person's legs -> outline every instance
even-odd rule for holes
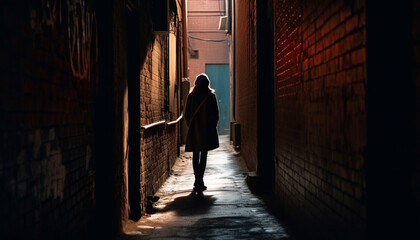
[[[203,179],[203,178],[206,166],[207,161],[207,157],[208,153],[207,151],[202,151],[201,153],[199,167],[199,171],[201,172],[199,172],[201,179],[202,181]]]
[[[193,167],[195,179],[194,186],[195,186],[194,191],[199,191],[199,192],[207,189],[207,188],[204,184],[203,178],[206,166],[207,160],[208,151],[203,151],[199,152],[193,152]]]
[[[194,187],[195,186],[197,186],[200,173],[199,162],[199,160],[200,152],[193,152],[193,160],[192,165],[193,163],[193,169],[195,177]]]
[[[197,182],[199,186],[200,186],[203,191],[204,189],[205,191],[206,187],[204,184],[203,178],[206,166],[207,160],[207,156],[208,152],[206,151],[201,151],[200,154],[200,160],[198,168],[198,177]]]

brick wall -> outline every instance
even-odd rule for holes
[[[310,229],[316,234],[355,239],[363,236],[366,220],[366,206],[364,160],[363,152],[366,145],[366,105],[365,101],[366,89],[366,26],[364,1],[325,1],[316,3],[308,1],[280,1],[274,1],[275,31],[275,165],[275,193],[285,213],[301,225]]]
[[[64,6],[61,13],[56,2],[48,9],[38,1],[27,5],[21,1],[7,1],[1,3],[1,30],[2,34],[1,55],[1,84],[0,157],[0,198],[1,210],[0,239],[16,239],[67,238],[83,236],[92,225],[93,209],[95,202],[95,165],[92,121],[93,97],[98,80],[95,74],[97,65],[93,62],[96,44],[93,32],[87,31],[86,42],[82,43],[81,36],[69,34],[67,30],[73,30],[77,22],[70,26],[61,16],[75,17],[78,13],[73,10],[74,5]],[[86,17],[93,17],[94,13],[90,9],[86,11]],[[95,28],[97,22],[93,21],[86,26]],[[80,49],[75,49],[73,43],[81,43]],[[56,12],[46,11],[56,6]]]
[[[188,4],[188,11],[194,10],[211,11],[215,11],[224,10],[225,5],[225,1],[223,0],[208,0],[204,1],[194,0],[189,0],[187,6]]]
[[[225,6],[225,1],[221,0],[208,1],[192,0],[188,0],[188,34],[194,37],[205,39],[226,39],[226,41],[215,42],[198,40],[193,38],[188,38],[188,44],[189,51],[198,50],[198,58],[193,58],[189,54],[189,78],[191,82],[191,86],[194,86],[195,77],[199,74],[205,72],[205,64],[229,64],[229,47],[225,31],[218,31],[220,16],[224,16]]]
[[[177,113],[179,106],[175,105],[174,112],[169,112],[169,106],[167,90],[169,82],[168,75],[168,40],[167,36],[161,35],[156,35],[154,43],[146,59],[140,74],[140,103],[141,109],[140,113],[142,126],[163,120],[173,120],[177,117]],[[146,203],[146,197],[155,193],[170,174],[171,169],[178,153],[178,130],[177,125],[169,125],[163,124],[149,129],[143,129],[141,133],[141,186],[142,212],[145,212]]]
[[[128,220],[130,208],[128,201],[128,125],[127,52],[127,11],[124,1],[104,1],[97,5],[91,2],[73,1],[69,2],[53,1],[48,6],[39,1],[30,4],[13,1],[1,3],[1,31],[6,37],[2,38],[1,73],[1,128],[0,168],[1,212],[0,238],[27,239],[80,239],[89,238],[94,231],[96,236],[111,237],[121,230],[122,222]],[[150,14],[145,14],[146,8],[139,8],[141,35],[139,39],[140,63],[142,67],[140,93],[141,126],[163,119],[174,120],[179,110],[176,99],[170,113],[168,109],[169,96],[177,96],[169,93],[167,37],[157,36],[145,64],[141,64],[147,54],[151,33]],[[178,129],[176,125],[158,127],[141,135],[141,162],[142,214],[146,203],[145,196],[154,194],[169,173],[178,153]],[[137,31],[135,26],[130,31]]]
[[[256,70],[257,66],[256,43],[256,14],[255,1],[243,2],[245,1],[236,1],[236,5],[235,28],[236,28],[235,43],[236,60],[235,69],[235,103],[235,121],[241,125],[241,153],[250,171],[255,171],[257,168],[257,119],[257,75]]]
[[[116,235],[129,215],[127,166],[128,126],[126,10],[125,1],[102,1],[97,5],[92,1],[67,1],[53,1],[47,6],[44,1],[27,2],[17,1],[8,1],[1,4],[1,22],[0,29],[3,35],[1,47],[2,53],[0,58],[2,69],[1,74],[0,137],[0,190],[1,210],[0,239],[80,239],[103,236],[110,238]],[[148,9],[140,8],[142,32],[139,49],[142,54],[146,52],[151,34],[150,27],[150,16],[144,13]],[[176,152],[177,142],[173,140],[177,133],[175,127],[168,127],[170,134],[164,136],[170,143],[167,151]],[[170,157],[171,165],[175,157]]]
[[[206,72],[205,65],[208,64],[229,64],[229,53],[228,48],[227,41],[221,42],[211,42],[198,40],[189,38],[190,47],[194,50],[198,50],[198,59],[193,58],[189,57],[189,77],[191,82],[191,86],[193,86],[195,79],[198,74]],[[213,34],[205,33],[189,33],[194,36],[205,39],[222,39],[226,38],[226,33],[211,33]]]

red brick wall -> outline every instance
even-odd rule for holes
[[[94,33],[87,31],[92,37],[87,37],[87,43],[91,45],[91,53],[85,45],[81,46],[79,53],[82,59],[77,59],[77,50],[68,48],[74,43],[81,40],[73,35],[69,35],[67,21],[59,18],[65,14],[71,16],[76,13],[67,8],[60,12],[55,4],[57,12],[47,12],[47,8],[38,2],[29,5],[18,1],[1,2],[1,24],[0,29],[2,33],[1,56],[1,63],[0,148],[0,195],[1,211],[0,238],[7,239],[75,238],[83,236],[92,227],[93,209],[95,202],[95,164],[97,164],[93,150],[93,129],[92,125],[93,111],[93,97],[98,81],[97,77],[94,50],[96,46]],[[70,60],[73,55],[74,60],[88,60],[81,65],[73,64],[78,69],[72,70]],[[94,21],[86,25],[93,28],[97,23]],[[90,9],[87,16],[95,15]],[[72,24],[69,29],[74,29]]]
[[[225,1],[223,0],[207,0],[203,1],[197,0],[189,0],[187,4],[188,6],[188,11],[200,10],[201,11],[219,11],[219,10],[223,11],[225,7]]]
[[[226,41],[217,42],[197,40],[189,37],[188,40],[189,51],[198,50],[198,59],[191,58],[189,54],[189,78],[192,86],[194,86],[195,77],[199,74],[205,72],[205,64],[229,64],[229,49],[226,32],[218,30],[220,16],[225,15],[225,1],[223,0],[206,1],[196,0],[188,0],[188,34],[194,37],[205,39],[226,39]]]
[[[364,1],[325,1],[321,2],[301,1],[280,1],[275,1],[275,110],[275,193],[284,211],[296,221],[316,232],[330,236],[355,239],[363,236],[366,221],[365,200],[365,179],[363,150],[366,145],[366,105],[365,101],[366,65],[366,43],[365,10]]]
[[[127,166],[128,127],[126,9],[125,3],[120,1],[103,1],[97,5],[87,1],[83,8],[87,14],[82,16],[80,1],[71,1],[71,5],[64,1],[52,1],[49,8],[38,1],[29,4],[15,1],[8,1],[1,4],[1,21],[0,29],[3,35],[1,47],[1,60],[0,145],[0,221],[0,239],[85,239],[100,226],[101,232],[95,232],[95,236],[105,235],[110,238],[122,228],[122,221],[127,220],[129,212]],[[143,168],[142,186],[151,186],[143,189],[143,195],[153,194],[164,180],[176,157],[177,151],[177,127],[169,125],[164,132],[148,133],[146,141],[151,143],[144,146]],[[156,119],[176,116],[177,105],[174,109],[175,113],[161,112],[163,95],[168,94],[162,84],[167,78],[163,66],[167,66],[165,53],[152,58],[153,66],[161,66],[150,72],[158,84],[142,94],[142,109],[149,109],[141,124],[150,123]],[[142,31],[140,51],[146,53],[148,29]],[[141,8],[141,26],[146,29],[151,21]],[[74,31],[78,25],[82,19],[86,30],[83,35]],[[161,39],[163,46],[167,43]]]
[[[256,16],[255,1],[246,2],[242,1],[236,1],[236,5],[235,28],[236,28],[235,43],[236,60],[235,67],[235,93],[235,121],[239,123],[241,127],[241,153],[250,171],[255,171],[257,168],[257,113],[257,76],[256,70],[257,66],[256,59]]]
[[[168,112],[168,96],[165,92],[169,81],[167,72],[168,70],[168,38],[163,35],[156,35],[155,41],[146,59],[140,74],[140,103],[141,109],[140,113],[142,126],[163,120],[173,120],[177,114],[179,106],[175,105],[174,112]],[[178,152],[178,130],[177,125],[169,125],[164,124],[148,129],[141,130],[141,183],[141,197],[143,201],[141,208],[144,213],[146,204],[146,198],[149,194],[153,196],[169,175]]]

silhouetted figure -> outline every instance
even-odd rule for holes
[[[185,118],[188,129],[185,150],[187,152],[193,152],[193,167],[195,178],[194,187],[194,191],[201,192],[207,189],[203,180],[207,159],[208,151],[215,149],[219,147],[217,128],[219,117],[219,111],[216,96],[213,89],[210,88],[210,82],[208,76],[203,73],[196,77],[195,85],[189,93],[185,109]]]

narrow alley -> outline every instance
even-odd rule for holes
[[[1,0],[0,8],[0,240],[29,240],[224,239],[364,240],[377,239],[420,240],[420,0],[162,0]],[[202,176],[208,150],[209,156],[204,182]],[[192,193],[193,187],[197,191],[206,189],[201,196]]]
[[[204,179],[208,189],[201,195],[192,191],[194,177],[192,169],[191,153],[186,153],[181,150],[181,155],[175,163],[170,176],[156,194],[160,199],[156,202],[150,212],[136,222],[129,222],[124,228],[124,233],[119,239],[123,240],[158,239],[291,239],[290,234],[267,209],[267,205],[263,202],[261,198],[251,192],[246,184],[247,169],[240,157],[240,153],[234,150],[227,135],[222,135],[220,139],[221,147],[209,153],[208,162]]]

